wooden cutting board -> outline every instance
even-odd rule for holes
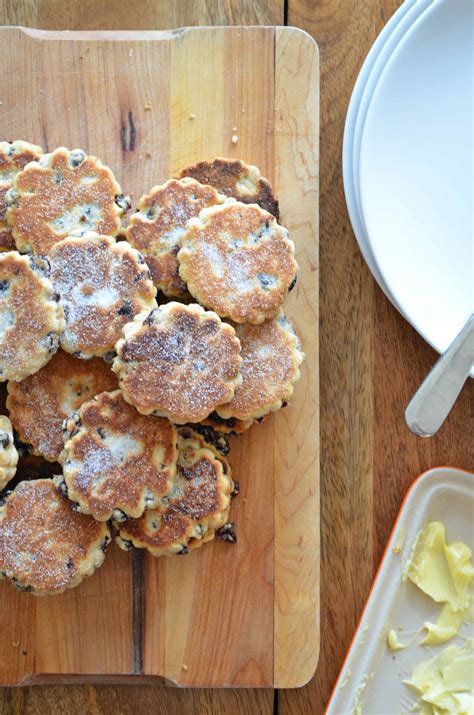
[[[52,149],[59,145],[83,148],[108,163],[135,204],[140,195],[186,165],[218,155],[237,157],[258,165],[274,185],[280,201],[282,220],[296,244],[300,271],[298,284],[284,308],[301,336],[306,358],[291,406],[232,442],[231,463],[242,490],[231,511],[239,539],[236,546],[217,541],[185,557],[156,559],[140,552],[125,554],[114,545],[109,549],[104,566],[77,589],[58,596],[41,598],[16,592],[8,583],[0,582],[0,685],[80,681],[138,681],[151,677],[182,686],[256,686],[299,687],[314,674],[319,650],[319,396],[318,373],[318,263],[319,71],[317,46],[309,36],[296,28],[186,28],[172,32],[66,33],[0,27],[2,52],[0,91],[0,133],[2,140],[25,139]]]

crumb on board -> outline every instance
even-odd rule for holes
[[[239,140],[238,136],[235,134],[233,134],[232,137],[232,142],[233,144],[237,144]]]
[[[19,641],[14,641],[12,644],[13,647],[16,648],[19,646]]]
[[[194,113],[190,113],[189,115],[189,119],[192,120],[194,120],[196,116]]]
[[[237,132],[237,128],[235,125],[232,130],[234,134],[235,133]]]
[[[185,664],[182,665],[182,670],[185,671],[189,670],[188,669],[188,666]]]
[[[152,106],[152,104],[150,100],[146,100],[144,105],[144,109],[147,110],[151,110]]]
[[[152,156],[152,154],[148,151],[145,152],[145,157],[146,159],[150,159]]]

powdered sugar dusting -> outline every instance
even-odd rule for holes
[[[43,151],[41,147],[21,141],[17,141],[12,143],[6,142],[0,142],[0,229],[7,229],[6,214],[7,207],[6,198],[6,192],[11,188],[18,173],[30,162],[36,160],[42,155]],[[15,244],[6,247],[11,250],[15,248]],[[5,241],[7,237],[2,237]]]
[[[64,475],[70,498],[78,502],[82,510],[100,520],[110,519],[115,510],[119,510],[130,516],[141,516],[146,506],[154,506],[168,490],[175,470],[177,433],[175,428],[168,420],[152,416],[145,417],[124,401],[119,390],[111,393],[106,392],[83,404],[76,417],[68,421],[65,448],[60,458],[64,466]]]
[[[197,219],[190,220],[185,234],[181,238],[181,249],[178,254],[181,276],[186,283],[191,294],[202,304],[214,310],[223,317],[229,317],[237,323],[261,323],[265,318],[274,316],[283,302],[297,273],[297,266],[294,256],[294,244],[289,240],[287,230],[277,224],[275,219],[255,205],[247,205],[228,199],[223,205],[204,209]]]
[[[8,382],[8,391],[7,406],[14,426],[22,441],[31,445],[34,453],[42,455],[51,462],[57,461],[63,447],[62,431],[63,421],[84,403],[103,391],[116,389],[118,385],[117,377],[103,360],[96,358],[87,361],[79,360],[60,350],[42,370],[18,383]]]
[[[278,319],[269,320],[259,325],[245,325],[237,327],[237,333],[241,342],[242,352],[242,361],[241,372],[243,380],[232,401],[217,408],[218,415],[226,419],[233,417],[242,420],[261,417],[269,412],[280,408],[283,402],[288,400],[293,392],[293,385],[300,377],[299,367],[304,357],[299,347],[299,341],[289,321],[281,314]]]
[[[127,326],[125,338],[117,344],[117,357],[112,368],[119,374],[121,387],[127,400],[145,414],[155,411],[168,417],[178,424],[201,421],[220,404],[229,401],[240,382],[240,345],[231,326],[222,323],[214,313],[207,312],[195,305],[184,305],[172,302],[161,307],[148,316],[138,316],[133,325]]]
[[[61,346],[70,353],[80,352],[82,357],[101,356],[111,350],[120,336],[122,327],[143,309],[151,309],[156,306],[155,295],[156,291],[149,277],[148,271],[139,254],[124,242],[117,244],[109,237],[87,234],[81,238],[69,238],[54,247],[50,254],[53,284],[61,297],[67,325],[61,339]]]
[[[26,256],[20,256],[16,251],[0,254],[0,381],[10,380],[20,380],[40,369],[56,351],[58,346],[58,333],[62,331],[64,324],[62,307],[56,301],[52,285],[45,275],[48,271],[47,263],[40,259],[30,259]]]
[[[120,539],[127,541],[132,540],[135,545],[148,549],[157,556],[166,553],[183,553],[189,547],[194,548],[201,544],[204,535],[210,535],[227,522],[233,484],[228,463],[208,447],[202,437],[188,428],[179,429],[177,470],[170,491],[161,501],[159,507],[148,511],[139,520],[129,520],[120,527]]]
[[[179,276],[176,257],[180,237],[183,235],[187,222],[191,217],[196,217],[203,208],[215,205],[224,201],[224,197],[220,196],[211,186],[204,186],[191,179],[180,181],[173,179],[163,185],[154,187],[149,194],[140,198],[138,211],[132,215],[126,233],[127,240],[143,253],[148,263],[155,285],[167,295],[171,297],[181,297],[187,294],[186,287]]]
[[[59,592],[78,583],[102,563],[104,556],[102,547],[110,539],[107,525],[98,523],[88,516],[78,514],[71,510],[69,501],[58,492],[52,480],[36,480],[27,482],[21,482],[0,509],[0,570],[8,576],[18,588],[40,592]]]
[[[65,236],[72,235],[83,235],[86,231],[98,229],[101,219],[101,208],[97,204],[91,203],[82,203],[65,209],[51,220],[48,225],[52,232]]]
[[[0,490],[2,490],[15,475],[19,456],[14,443],[12,425],[8,417],[1,415],[0,418]]]
[[[120,219],[124,209],[115,201],[121,194],[121,190],[110,169],[94,157],[88,157],[80,150],[71,151],[61,146],[50,154],[44,155],[40,161],[29,164],[16,178],[9,195],[8,219],[13,228],[16,243],[21,251],[46,255],[54,245],[72,232],[81,234],[93,228],[99,233],[115,236],[120,228]]]
[[[5,332],[14,326],[15,320],[14,314],[8,308],[6,305],[0,305],[0,340],[5,340]]]

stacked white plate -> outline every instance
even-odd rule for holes
[[[344,134],[343,165],[345,193],[352,225],[362,253],[375,279],[394,305],[423,337],[440,353],[445,351],[474,311],[474,245],[473,222],[474,188],[474,128],[473,105],[474,65],[474,0],[405,0],[380,34],[364,62],[350,101]]]

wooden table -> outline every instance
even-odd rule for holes
[[[474,469],[472,438],[474,382],[466,386],[449,419],[435,438],[424,441],[410,434],[403,423],[403,410],[410,396],[437,356],[398,314],[375,284],[360,254],[351,229],[345,205],[341,173],[341,145],[347,103],[360,66],[375,37],[398,6],[401,0],[207,0],[117,0],[113,3],[98,3],[94,0],[4,0],[0,5],[0,24],[19,24],[46,29],[158,29],[200,24],[289,24],[303,28],[315,37],[321,52],[321,196],[320,217],[321,347],[321,624],[322,634],[320,659],[315,678],[304,688],[292,691],[216,690],[176,690],[159,686],[47,686],[0,690],[0,712],[5,715],[20,713],[94,713],[187,715],[191,713],[265,715],[275,712],[286,715],[319,715],[323,711],[355,627],[404,493],[419,473],[430,467],[448,464]]]

